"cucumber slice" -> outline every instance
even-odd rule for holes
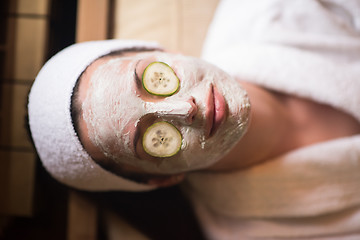
[[[142,82],[144,89],[148,92],[153,95],[162,96],[170,96],[174,94],[178,90],[180,83],[178,78],[173,70],[170,66],[165,63],[161,62],[153,62],[146,67],[143,73],[142,78]]]
[[[178,153],[181,147],[182,142],[182,138],[181,134],[177,128],[168,122],[163,121],[155,123],[148,128],[147,129],[144,134],[142,142],[145,152],[152,156],[157,157],[170,157]]]

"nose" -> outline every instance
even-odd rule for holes
[[[192,123],[199,108],[196,106],[195,99],[192,97],[187,100],[175,99],[177,100],[171,99],[167,99],[163,101],[159,102],[150,102],[146,103],[145,108],[148,113],[154,113],[158,115],[167,119],[175,120],[188,125]]]

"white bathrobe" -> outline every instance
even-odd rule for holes
[[[217,65],[242,80],[247,81],[275,90],[302,97],[340,109],[353,116],[360,122],[360,0],[222,0],[219,5],[205,41],[203,58]],[[238,239],[360,239],[360,135],[323,142],[302,148],[277,157],[257,166],[230,174],[212,174],[198,173],[189,175],[185,188],[194,204],[196,213],[208,238],[217,240]]]

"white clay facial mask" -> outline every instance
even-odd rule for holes
[[[86,97],[83,103],[83,117],[87,125],[89,138],[98,149],[106,156],[116,162],[137,167],[148,173],[172,174],[207,167],[220,159],[238,142],[243,135],[247,127],[250,108],[249,100],[246,93],[234,79],[221,70],[210,64],[195,58],[158,52],[141,53],[128,57],[114,57],[100,65],[94,72],[90,78]],[[164,73],[167,83],[171,85],[168,90],[166,85],[160,89],[155,86],[151,89],[142,83],[144,74],[146,82],[155,77],[156,73]],[[149,65],[160,62],[164,63],[151,70]]]

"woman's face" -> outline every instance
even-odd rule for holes
[[[127,165],[144,172],[158,174],[175,174],[208,167],[223,157],[241,138],[247,127],[250,108],[249,100],[246,93],[232,77],[216,67],[199,59],[161,52],[139,52],[118,56],[109,56],[101,58],[91,64],[85,72],[80,83],[79,92],[82,105],[82,117],[80,121],[80,132],[81,140],[92,157],[102,156],[119,164]],[[144,150],[142,142],[145,131],[152,125],[160,121],[170,122],[180,132],[182,139],[180,151],[170,157],[153,157]],[[144,89],[141,81],[143,72],[148,65],[154,61],[164,62],[172,68],[179,79],[180,85],[176,93],[167,97],[160,97],[151,94]]]

